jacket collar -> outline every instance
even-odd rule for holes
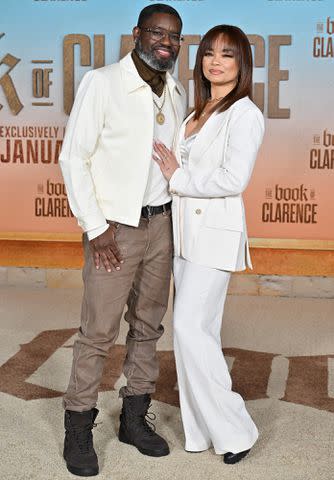
[[[138,72],[131,57],[131,52],[124,57],[120,60],[120,67],[128,75],[124,75],[125,87],[128,93],[131,93],[138,89],[143,87],[147,87],[148,85],[141,77]],[[170,92],[171,92],[175,89],[181,96],[181,92],[176,82],[172,76],[168,71],[166,74],[166,80],[167,86]]]

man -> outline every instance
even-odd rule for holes
[[[124,372],[128,384],[120,390],[123,403],[120,421],[119,440],[137,447],[141,453],[157,457],[169,454],[168,443],[152,430],[145,419],[158,375],[156,344],[163,332],[161,322],[167,308],[172,256],[170,198],[166,181],[152,158],[153,140],[159,140],[173,149],[178,128],[185,115],[185,94],[183,88],[168,72],[174,65],[180,49],[182,22],[176,10],[164,4],[153,4],[143,9],[133,30],[135,49],[119,62],[87,73],[81,82],[67,127],[60,162],[71,207],[85,233],[83,237],[85,260],[83,273],[84,289],[80,330],[74,346],[72,372],[68,388],[64,397],[66,433],[65,437],[64,456],[69,471],[80,476],[98,475],[98,461],[93,445],[92,429],[97,415],[96,403],[106,355],[117,338],[124,306],[129,306],[125,318],[129,324]]]

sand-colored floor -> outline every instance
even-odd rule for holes
[[[157,430],[169,440],[171,455],[158,459],[143,456],[132,447],[119,443],[116,437],[120,404],[116,390],[125,381],[120,370],[127,324],[123,322],[114,359],[116,376],[112,383],[105,372],[105,391],[100,393],[98,425],[94,432],[96,448],[99,455],[101,473],[98,478],[112,480],[205,479],[216,480],[333,480],[334,466],[334,300],[324,299],[230,296],[227,301],[222,336],[235,383],[247,400],[247,406],[260,431],[260,438],[249,457],[236,466],[226,466],[212,450],[196,454],[183,451],[183,436],[179,409],[177,405],[177,388],[172,354],[171,315],[170,309],[164,320],[165,333],[158,346],[164,376],[151,409],[157,414]],[[79,289],[53,289],[3,287],[0,291],[1,344],[0,353],[1,455],[1,480],[58,480],[75,477],[68,473],[61,457],[63,434],[63,414],[61,404],[61,392],[65,390],[71,364],[71,348],[74,330],[78,326],[81,293]]]

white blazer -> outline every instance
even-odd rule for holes
[[[154,108],[151,88],[139,75],[129,53],[120,62],[90,71],[84,77],[79,87],[67,126],[60,159],[60,164],[65,182],[70,206],[84,232],[106,225],[106,218],[133,226],[138,225],[152,157],[154,124]],[[177,140],[177,133],[184,117],[186,105],[186,96],[182,85],[167,72],[166,81],[175,114],[176,123],[174,147]]]
[[[244,270],[247,266],[252,267],[249,254],[246,223],[242,194],[249,182],[264,132],[264,122],[262,113],[247,96],[236,102],[225,112],[212,115],[202,127],[192,145],[187,168],[182,168],[179,149],[178,147],[176,153],[181,168],[177,169],[170,180],[170,191],[173,196],[173,223],[175,255],[181,256],[191,262],[210,267],[230,271]],[[186,118],[180,129],[179,140],[184,136],[186,124],[193,114]]]

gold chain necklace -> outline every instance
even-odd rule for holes
[[[166,87],[164,87],[163,94],[163,98],[161,106],[158,105],[158,104],[153,97],[153,100],[154,104],[157,108],[158,109],[158,113],[156,115],[156,119],[158,124],[160,125],[164,124],[165,120],[165,116],[162,112],[162,109],[165,103],[166,97]]]
[[[223,96],[220,97],[212,99],[213,98],[211,98],[207,100],[208,103],[215,102],[220,100],[225,97]]]
[[[213,103],[217,102],[223,98],[225,97],[223,96],[213,99],[208,99],[205,106],[209,103]],[[200,114],[200,118],[213,112],[210,111],[212,110],[206,110],[205,112],[205,107],[204,108],[204,109],[202,113]]]

